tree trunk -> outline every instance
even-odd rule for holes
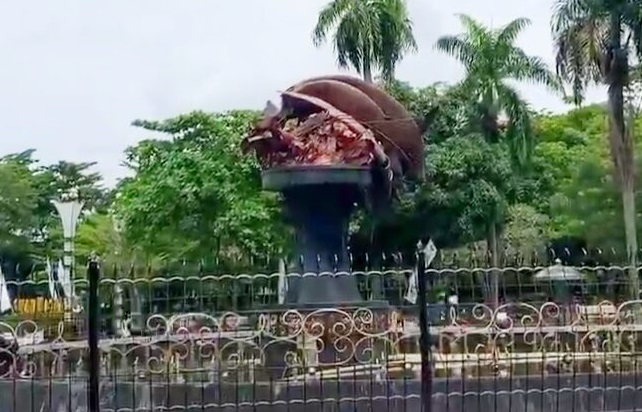
[[[637,271],[637,248],[638,250],[636,227],[636,218],[635,195],[634,190],[629,188],[626,189],[622,188],[623,215],[625,230],[625,234],[627,253],[627,260],[629,281],[630,289],[629,288],[630,299],[638,299],[639,295],[639,279]]]
[[[369,83],[373,83],[372,73],[371,68],[371,66],[369,62],[364,62],[363,65],[363,75],[364,81],[368,82]]]
[[[635,187],[635,171],[633,168],[630,184],[626,189],[622,191],[623,209],[623,216],[625,228],[625,235],[629,268],[629,278],[632,282],[631,291],[631,299],[639,299],[639,280],[637,264],[638,243],[637,238]],[[630,103],[625,133],[629,141],[633,142],[635,138],[635,123],[637,116],[637,111],[632,102]],[[633,157],[631,161],[635,164]]]
[[[609,139],[611,155],[614,165],[614,177],[620,188],[623,204],[623,217],[625,229],[625,236],[629,282],[629,294],[631,299],[637,299],[639,295],[639,279],[636,266],[637,244],[635,194],[635,181],[633,143],[633,137],[631,133],[627,133],[624,112],[624,90],[628,65],[626,54],[621,47],[621,17],[618,10],[614,10],[611,15],[610,22],[610,49],[605,60],[609,63],[603,69],[609,86],[608,90],[609,122]]]
[[[489,262],[491,267],[485,276],[483,288],[484,289],[485,299],[493,308],[497,308],[499,305],[499,271],[500,260],[499,256],[498,225],[494,222],[488,227],[487,238],[487,248],[490,255],[490,260]]]

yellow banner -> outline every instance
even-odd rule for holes
[[[43,314],[61,314],[65,312],[65,304],[61,301],[48,298],[39,297],[35,298],[16,299],[14,302],[14,309],[17,313],[30,315]]]

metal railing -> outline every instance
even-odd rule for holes
[[[310,306],[279,304],[283,273],[221,274],[202,265],[180,264],[178,268],[139,271],[105,264],[90,264],[87,277],[79,273],[75,282],[77,297],[52,300],[37,296],[47,289],[47,280],[7,280],[14,310],[0,318],[0,400],[0,411],[81,410],[124,411],[159,410],[255,411],[354,410],[393,411],[466,411],[633,410],[642,407],[642,339],[642,301],[629,300],[627,268],[612,265],[570,266],[551,265],[491,267],[456,265],[443,260],[422,272],[425,281],[416,303],[405,300],[414,270],[424,266],[420,259],[406,263],[397,257],[394,268],[319,275],[288,273],[286,277],[315,276],[357,276],[364,301]],[[97,299],[87,298],[93,289]]]

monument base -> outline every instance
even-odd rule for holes
[[[262,174],[263,189],[282,192],[287,216],[295,228],[295,257],[291,262],[286,279],[287,287],[284,304],[270,310],[264,317],[262,326],[273,341],[268,344],[272,352],[266,357],[270,368],[280,364],[290,376],[322,369],[375,362],[390,346],[388,339],[392,309],[387,302],[365,301],[359,289],[357,278],[351,271],[351,259],[348,252],[348,242],[350,218],[355,209],[364,203],[368,190],[372,185],[372,169],[368,167],[341,165],[319,166],[301,165],[267,169]]]
[[[264,342],[267,370],[283,371],[273,378],[281,379],[303,374],[349,366],[383,363],[385,356],[396,350],[394,334],[396,318],[395,308],[384,301],[363,301],[365,302],[340,304],[335,303],[298,305],[286,304],[272,307],[261,312],[260,328],[266,331],[269,341]]]
[[[289,304],[304,305],[311,303],[319,307],[325,306],[332,307],[344,303],[352,304],[363,301],[356,278],[351,272],[350,257],[348,253],[348,242],[350,218],[356,207],[363,202],[365,190],[372,184],[372,173],[370,168],[344,165],[334,166],[298,166],[278,167],[266,170],[262,174],[263,187],[268,190],[279,191],[284,196],[285,211],[295,230],[295,257],[292,262],[294,275],[288,276],[287,283],[289,287],[284,301]]]

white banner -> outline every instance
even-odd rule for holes
[[[10,296],[8,291],[7,284],[2,271],[0,266],[0,314],[12,310],[12,304]]]
[[[279,259],[279,266],[278,291],[278,300],[279,304],[284,304],[287,291],[287,273],[286,264],[284,259]]]
[[[52,266],[49,258],[47,258],[46,263],[46,269],[48,280],[48,285],[50,297],[51,299],[55,300],[59,299],[58,298],[55,282],[56,283],[53,272],[53,268]]]
[[[418,293],[418,275],[416,267],[409,279],[408,289],[405,298],[406,300],[413,304],[416,304]],[[437,249],[431,238],[422,251],[424,258],[424,269],[429,267],[432,262],[436,256],[437,252]]]
[[[61,285],[63,290],[65,294],[65,298],[69,299],[73,298],[73,286],[71,282],[70,274],[63,264],[63,260],[59,260],[57,273],[58,275],[58,280]]]

